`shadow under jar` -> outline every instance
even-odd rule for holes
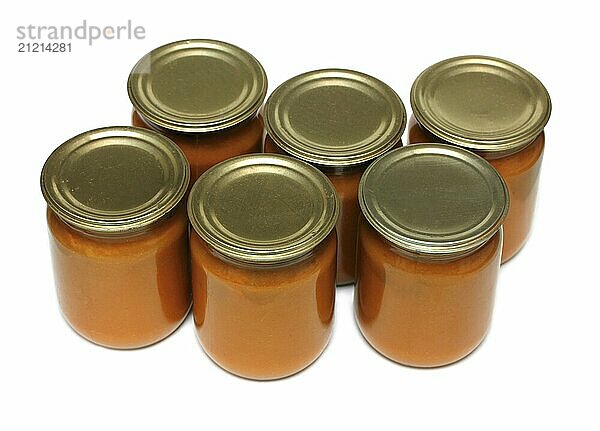
[[[189,181],[189,166],[181,150],[166,138],[152,131],[130,127],[110,127],[86,132],[69,140],[57,148],[46,161],[41,174],[41,188],[48,205],[47,216],[54,273],[60,307],[65,318],[75,331],[92,342],[112,348],[137,348],[157,342],[172,333],[186,317],[191,305],[191,290],[188,265],[187,222],[184,200]]]
[[[266,75],[260,63],[249,53],[234,45],[212,40],[184,40],[162,46],[145,55],[134,67],[128,79],[128,93],[134,108],[131,121],[134,126],[149,128],[156,130],[173,140],[183,151],[189,161],[191,169],[191,185],[206,170],[217,163],[238,155],[261,152],[264,123],[258,112],[265,98],[267,87]]]
[[[230,372],[243,377],[262,380],[282,378],[298,372],[314,361],[324,349],[331,335],[335,296],[336,242],[335,226],[339,210],[339,204],[333,187],[327,177],[311,166],[295,159],[279,155],[247,155],[220,163],[203,174],[192,188],[188,202],[188,213],[192,226],[190,241],[194,305],[193,312],[198,338],[206,353],[219,365]]]
[[[412,86],[411,103],[414,114],[409,123],[409,143],[436,142],[453,144],[474,152],[488,160],[500,173],[508,186],[512,206],[503,225],[504,239],[502,262],[506,262],[524,246],[530,231],[533,217],[545,140],[543,129],[549,120],[551,109],[550,97],[540,81],[521,67],[501,59],[479,56],[466,56],[448,59],[435,64],[421,73]]]
[[[337,225],[338,241],[337,285],[352,284],[355,280],[356,235],[359,210],[357,195],[358,185],[362,174],[370,162],[391,149],[402,145],[401,138],[406,122],[406,112],[401,99],[388,85],[368,75],[354,71],[339,69],[324,69],[310,72],[294,77],[280,85],[267,100],[264,109],[266,132],[264,151],[270,153],[280,153],[292,156],[315,166],[328,176],[336,189],[341,205],[339,221]]]
[[[367,341],[384,356],[402,364],[420,367],[436,367],[455,362],[472,352],[485,337],[491,318],[502,247],[501,225],[508,210],[508,192],[504,182],[495,169],[482,158],[460,148],[439,144],[425,144],[417,146],[409,146],[390,152],[373,163],[364,174],[359,187],[359,198],[362,214],[359,226],[357,261],[357,286],[355,296],[355,311],[358,324]]]

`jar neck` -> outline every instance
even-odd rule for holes
[[[230,132],[241,129],[257,119],[260,114],[258,112],[241,122],[219,130],[203,132],[202,131],[196,132],[184,132],[170,129],[153,123],[144,117],[137,111],[133,108],[134,124],[138,121],[144,124],[139,124],[142,126],[168,136],[182,137],[197,136],[210,136],[225,132]]]
[[[244,261],[230,257],[221,252],[208,244],[192,227],[190,233],[190,234],[195,236],[212,255],[217,259],[235,267],[247,270],[278,270],[302,264],[312,259],[319,254],[322,249],[331,241],[336,241],[336,236],[335,229],[316,246],[308,252],[296,258],[279,262],[259,263]]]
[[[396,254],[411,260],[423,263],[437,263],[441,264],[454,262],[465,258],[475,253],[487,245],[498,233],[502,238],[503,232],[501,227],[488,238],[474,247],[466,251],[460,253],[444,254],[434,254],[418,253],[404,248],[394,243],[386,238],[377,231],[371,225],[361,212],[360,219],[360,225],[364,224],[371,232],[387,245],[388,248]]]
[[[67,220],[63,218],[48,206],[47,207],[47,218],[53,217],[64,226],[80,235],[91,238],[104,241],[119,241],[136,239],[141,238],[150,234],[155,230],[159,228],[172,219],[179,213],[184,212],[185,214],[185,207],[179,204],[171,210],[167,212],[157,220],[150,224],[141,228],[121,231],[113,233],[93,231],[85,229],[75,225]]]
[[[375,158],[366,161],[358,164],[343,166],[325,165],[305,160],[291,154],[284,149],[267,133],[265,136],[265,146],[269,146],[271,149],[275,149],[277,153],[298,159],[310,164],[318,169],[327,175],[345,175],[358,173],[362,173],[367,168],[369,164],[373,162]],[[389,151],[396,148],[401,145],[401,140],[393,146]]]
[[[478,150],[459,144],[450,142],[436,135],[421,124],[413,114],[411,119],[414,123],[414,127],[418,127],[420,133],[424,137],[416,142],[410,142],[416,144],[430,142],[446,144],[456,146],[471,151],[487,160],[494,160],[510,156],[520,152],[530,146],[538,139],[539,135],[531,141],[523,145],[521,145],[513,149],[504,151],[488,151]]]

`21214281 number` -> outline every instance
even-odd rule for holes
[[[56,53],[60,53],[71,52],[71,43],[60,43],[56,42],[52,43],[18,43],[18,52],[23,53],[51,52]]]

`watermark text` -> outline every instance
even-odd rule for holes
[[[85,40],[91,47],[97,40],[141,40],[146,38],[146,30],[144,26],[133,24],[132,20],[128,20],[122,25],[107,25],[103,26],[91,25],[84,19],[82,24],[76,26],[64,25],[59,26],[51,25],[21,25],[16,28],[17,34],[17,39],[21,41],[40,42],[53,42],[58,41],[67,42],[75,40]]]

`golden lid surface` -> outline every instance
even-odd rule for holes
[[[327,177],[314,167],[291,157],[266,154],[252,154],[233,158],[220,163],[204,173],[193,186],[188,201],[188,214],[193,228],[206,243],[222,254],[235,260],[258,264],[267,264],[289,261],[306,254],[319,244],[334,228],[339,212],[339,202],[332,184]]]
[[[454,146],[442,144],[417,144],[394,150],[381,157],[366,169],[359,186],[359,203],[366,220],[385,238],[402,249],[418,254],[442,258],[458,256],[468,253],[483,244],[497,232],[507,212],[509,197],[505,182],[494,168],[482,158],[466,150]]]
[[[107,127],[86,132],[72,138],[61,145],[50,155],[43,167],[41,175],[41,189],[48,206],[64,221],[74,227],[88,232],[104,234],[121,234],[143,229],[170,213],[185,195],[190,177],[189,165],[181,150],[171,141],[158,133],[145,129],[130,127]]]
[[[508,154],[516,151],[532,142],[543,130],[549,119],[551,111],[551,102],[548,92],[539,80],[526,70],[510,62],[497,58],[481,56],[464,56],[444,60],[429,67],[418,76],[411,89],[411,104],[416,119],[425,129],[447,142],[485,154]]]
[[[264,111],[266,128],[269,135],[285,152],[307,162],[325,166],[339,167],[355,165],[372,160],[390,149],[400,140],[406,124],[406,111],[400,98],[388,85],[373,77],[356,71],[340,69],[325,69],[305,73],[290,79],[279,86],[267,100]]]
[[[131,102],[138,113],[151,123],[168,130],[197,133],[217,131],[234,126],[255,115],[264,101],[267,89],[267,80],[265,72],[260,63],[249,53],[238,47],[221,41],[197,39],[174,42],[155,49],[143,57],[134,67],[129,76],[128,83],[128,91]]]

